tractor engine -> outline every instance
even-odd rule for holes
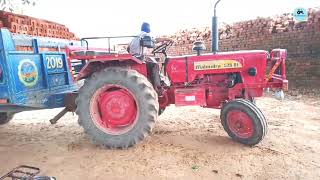
[[[237,74],[218,74],[214,75],[210,74],[208,75],[202,75],[196,78],[193,82],[186,84],[186,87],[177,87],[175,90],[175,104],[179,106],[179,105],[183,106],[188,105],[199,105],[205,107],[213,107],[220,108],[221,102],[228,99],[228,89],[234,86],[237,82]]]
[[[223,103],[231,99],[242,98],[252,99],[254,97],[262,96],[263,92],[263,88],[262,85],[265,80],[267,60],[270,54],[266,51],[242,51],[236,53],[232,52],[226,53],[197,55],[180,57],[168,58],[166,65],[166,72],[171,82],[171,86],[167,92],[169,94],[166,98],[169,100],[160,100],[160,102],[165,102],[179,106],[192,105],[199,105],[204,107],[219,108],[223,105]]]

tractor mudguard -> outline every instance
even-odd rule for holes
[[[69,56],[69,63],[72,64],[74,60],[83,62],[75,79],[78,81],[84,79],[88,77],[93,73],[101,70],[107,67],[112,66],[122,66],[127,68],[130,67],[136,70],[143,75],[147,75],[146,64],[141,60],[135,57],[130,54],[122,54],[114,53],[107,51],[103,51],[103,52],[99,49],[86,49],[82,47],[78,48],[71,47],[67,48],[66,52]]]
[[[113,66],[128,68],[133,69],[146,76],[147,76],[147,68],[145,63],[134,61],[136,60],[131,59],[125,59],[127,60],[122,60],[102,61],[91,61],[87,63],[86,64],[80,71],[77,77],[76,78],[77,81],[84,79],[88,77],[95,72],[99,71],[106,68],[107,67]]]

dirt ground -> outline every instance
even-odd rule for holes
[[[257,180],[264,179],[320,179],[320,97],[315,98],[300,96],[290,96],[281,102],[270,97],[258,99],[257,104],[264,112],[269,122],[269,130],[267,135],[261,143],[254,147],[247,147],[232,141],[223,129],[219,120],[219,110],[207,109],[196,107],[186,107],[178,108],[173,106],[169,107],[159,119],[151,136],[135,147],[125,150],[108,150],[92,144],[77,123],[77,117],[70,113],[55,125],[50,125],[48,120],[60,110],[49,110],[26,112],[16,115],[13,121],[6,125],[0,127],[0,174],[3,174],[18,165],[25,164],[40,167],[43,174],[54,176],[58,179],[75,179],[79,180],[92,179],[253,179]]]

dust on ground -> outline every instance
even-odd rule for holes
[[[151,135],[138,145],[127,150],[108,150],[92,144],[81,128],[77,123],[77,116],[73,116],[71,113],[64,117],[55,125],[50,125],[48,121],[60,110],[48,110],[25,112],[16,115],[14,119],[8,124],[0,127],[0,174],[4,174],[14,167],[23,164],[36,166],[42,168],[42,174],[54,176],[58,179],[75,179],[79,180],[92,179],[311,179],[320,179],[320,97],[314,98],[302,95],[288,96],[283,102],[267,97],[261,98],[257,100],[258,107],[262,109],[269,122],[269,130],[267,135],[261,143],[254,147],[247,147],[232,141],[223,129],[219,120],[219,110],[196,107],[184,107],[178,108],[171,105],[160,117]]]

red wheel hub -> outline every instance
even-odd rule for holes
[[[94,95],[91,100],[91,112],[94,121],[97,126],[104,131],[110,134],[122,134],[130,130],[134,125],[137,119],[138,110],[134,96],[130,93],[128,89],[117,85],[106,85],[98,90]]]
[[[242,138],[249,138],[253,135],[254,131],[254,126],[251,118],[245,113],[239,110],[231,110],[227,115],[227,123],[230,130],[239,137]]]

